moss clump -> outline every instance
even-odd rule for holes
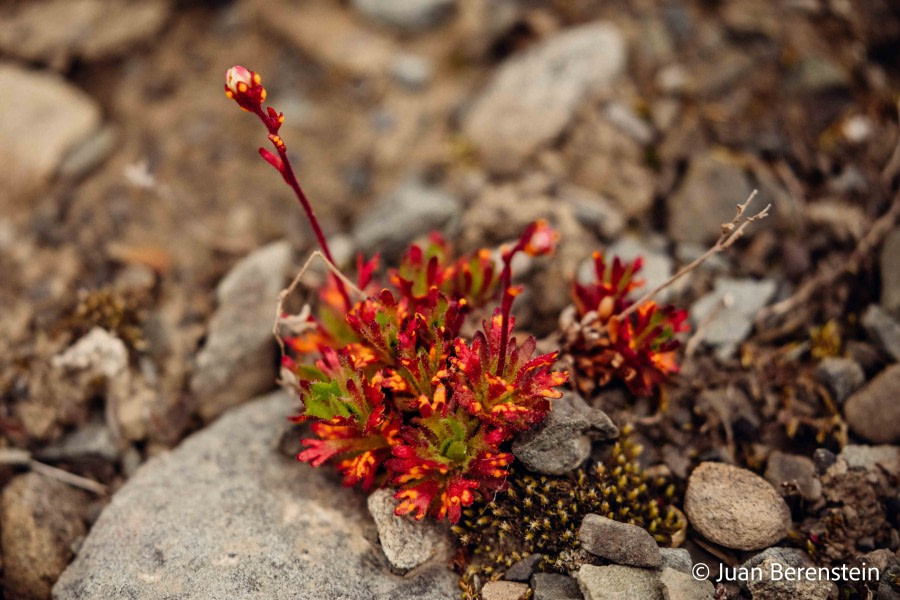
[[[464,599],[478,599],[481,585],[486,581],[498,579],[517,561],[536,553],[542,555],[536,571],[570,573],[591,559],[577,541],[577,533],[584,515],[592,513],[646,528],[660,544],[668,545],[684,525],[680,514],[668,504],[676,489],[663,478],[650,477],[637,461],[642,449],[627,438],[627,427],[623,439],[613,445],[605,458],[566,476],[533,475],[519,470],[512,471],[507,488],[488,503],[464,511],[462,520],[453,529],[461,545],[460,586]]]
[[[143,324],[145,320],[145,307],[150,298],[145,293],[121,291],[108,287],[98,289],[82,293],[77,305],[64,323],[64,327],[75,332],[77,337],[83,335],[95,327],[99,327],[111,332],[121,339],[130,350],[141,351],[146,348],[146,341],[143,334]]]

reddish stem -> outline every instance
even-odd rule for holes
[[[500,352],[497,369],[497,376],[502,377],[506,364],[506,358],[509,339],[510,317],[512,305],[516,294],[511,293],[511,279],[512,275],[511,262],[515,254],[524,247],[521,241],[509,251],[503,253],[502,257],[503,263],[503,270],[500,277],[500,284],[503,290],[503,295],[501,303],[501,329]]]
[[[333,264],[335,263],[323,232],[311,205],[297,179],[286,152],[286,147],[282,144],[274,144],[282,162],[282,166],[279,170],[287,184],[291,187],[297,197],[305,212],[308,220],[313,230],[319,245],[327,259]],[[265,114],[260,106],[256,106],[255,114],[259,117],[271,135],[277,135],[279,123]],[[332,274],[333,278],[344,301],[345,307],[348,312],[352,309],[353,305],[343,282]]]

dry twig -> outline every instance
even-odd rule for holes
[[[95,481],[46,464],[33,459],[28,451],[8,448],[0,450],[0,464],[28,468],[34,472],[60,481],[67,484],[102,496],[107,494],[106,486]]]
[[[361,298],[365,298],[365,293],[346,277],[335,264],[331,261],[319,250],[315,250],[310,255],[299,272],[292,281],[288,287],[280,292],[276,308],[275,321],[273,327],[273,333],[283,355],[286,349],[279,327],[287,322],[295,326],[297,321],[283,317],[285,300],[294,292],[315,258],[317,258],[324,262],[329,271],[346,285],[349,290]]]
[[[879,245],[894,226],[900,216],[900,192],[895,197],[888,211],[874,222],[867,234],[862,238],[848,259],[837,265],[827,261],[821,266],[815,276],[808,280],[793,294],[784,300],[765,308],[758,313],[755,320],[757,327],[773,325],[772,321],[790,313],[809,302],[819,290],[830,286],[842,275],[848,273],[857,273],[863,261],[875,247]]]
[[[683,276],[693,271],[712,256],[729,248],[743,235],[746,228],[750,223],[764,219],[768,216],[771,205],[767,205],[763,210],[748,218],[744,219],[745,211],[757,194],[755,189],[743,204],[738,204],[736,215],[732,221],[722,225],[720,237],[712,247],[699,257],[681,269],[667,280],[645,294],[616,316],[619,320],[625,318]]]

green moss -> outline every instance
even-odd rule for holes
[[[466,565],[462,568],[460,584],[464,599],[480,599],[479,589],[484,582],[500,578],[515,562],[535,553],[543,555],[537,571],[570,573],[592,558],[580,548],[577,533],[584,515],[593,513],[646,528],[660,544],[670,545],[673,537],[684,525],[680,515],[668,502],[674,494],[674,487],[664,479],[649,477],[636,460],[643,449],[626,438],[614,444],[604,459],[566,476],[533,475],[520,469],[511,472],[507,489],[496,496],[493,501],[464,511],[462,520],[453,529],[460,543]]]

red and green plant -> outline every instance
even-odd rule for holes
[[[298,391],[304,407],[294,421],[311,423],[312,438],[301,440],[304,448],[297,458],[316,467],[333,460],[348,486],[395,485],[398,514],[412,513],[418,520],[428,514],[458,522],[462,509],[503,489],[514,457],[505,448],[516,433],[533,428],[544,419],[569,374],[553,369],[558,352],[535,356],[536,341],[530,336],[521,343],[510,337],[514,324],[511,306],[523,288],[512,285],[512,259],[520,253],[536,256],[552,253],[559,235],[543,220],[531,223],[513,246],[501,248],[497,261],[488,249],[456,257],[442,236],[433,233],[425,245],[413,244],[382,282],[377,278],[379,257],[358,258],[355,284],[337,272],[324,233],[294,173],[280,131],[285,116],[262,104],[267,96],[258,73],[235,66],[226,75],[225,94],[262,121],[276,153],[260,148],[260,155],[280,173],[299,200],[332,272],[320,291],[316,315],[306,313],[294,334],[284,338],[283,366]],[[601,253],[594,253],[595,283],[574,285],[573,297],[579,320],[578,334],[566,344],[579,383],[586,376],[595,386],[623,381],[634,394],[648,394],[678,368],[673,355],[679,344],[674,335],[686,329],[684,311],[647,300],[635,305],[628,295],[644,283],[636,278],[641,260],[626,264],[616,257],[609,266]],[[462,334],[465,324],[486,315],[475,334]]]
[[[285,355],[284,364],[295,375],[304,409],[294,420],[310,422],[315,438],[305,439],[298,458],[316,467],[334,458],[347,486],[359,484],[366,489],[376,484],[397,486],[397,514],[413,513],[418,520],[428,514],[458,522],[463,508],[503,488],[513,456],[502,449],[515,433],[534,427],[543,420],[568,375],[554,369],[557,352],[535,356],[536,342],[531,336],[521,343],[510,337],[513,327],[512,304],[522,288],[512,285],[512,260],[520,251],[535,256],[551,253],[558,237],[545,221],[531,223],[513,246],[501,249],[498,266],[487,249],[453,259],[448,244],[434,235],[427,246],[412,245],[384,284],[375,281],[378,259],[358,260],[356,289],[334,273],[321,291],[319,315],[308,317],[304,333],[285,342],[295,357]],[[259,75],[242,67],[233,67],[226,75],[226,95],[261,120],[278,155],[261,148],[260,155],[280,173],[301,202],[325,257],[333,262],[324,234],[290,164],[284,142],[278,133],[285,117],[271,108],[261,108],[266,95]],[[499,296],[499,302],[473,336],[461,334],[466,318],[490,305]],[[361,298],[351,301],[351,291]]]
[[[591,385],[604,386],[614,381],[622,381],[634,395],[649,395],[672,374],[678,371],[675,352],[681,344],[675,335],[688,329],[686,312],[673,306],[660,306],[650,299],[636,303],[628,296],[645,283],[636,277],[642,266],[640,257],[627,265],[616,256],[610,265],[602,253],[596,251],[593,256],[595,281],[586,285],[574,283],[572,293],[577,314],[580,321],[568,344],[568,351],[573,358],[580,385],[585,380]]]

